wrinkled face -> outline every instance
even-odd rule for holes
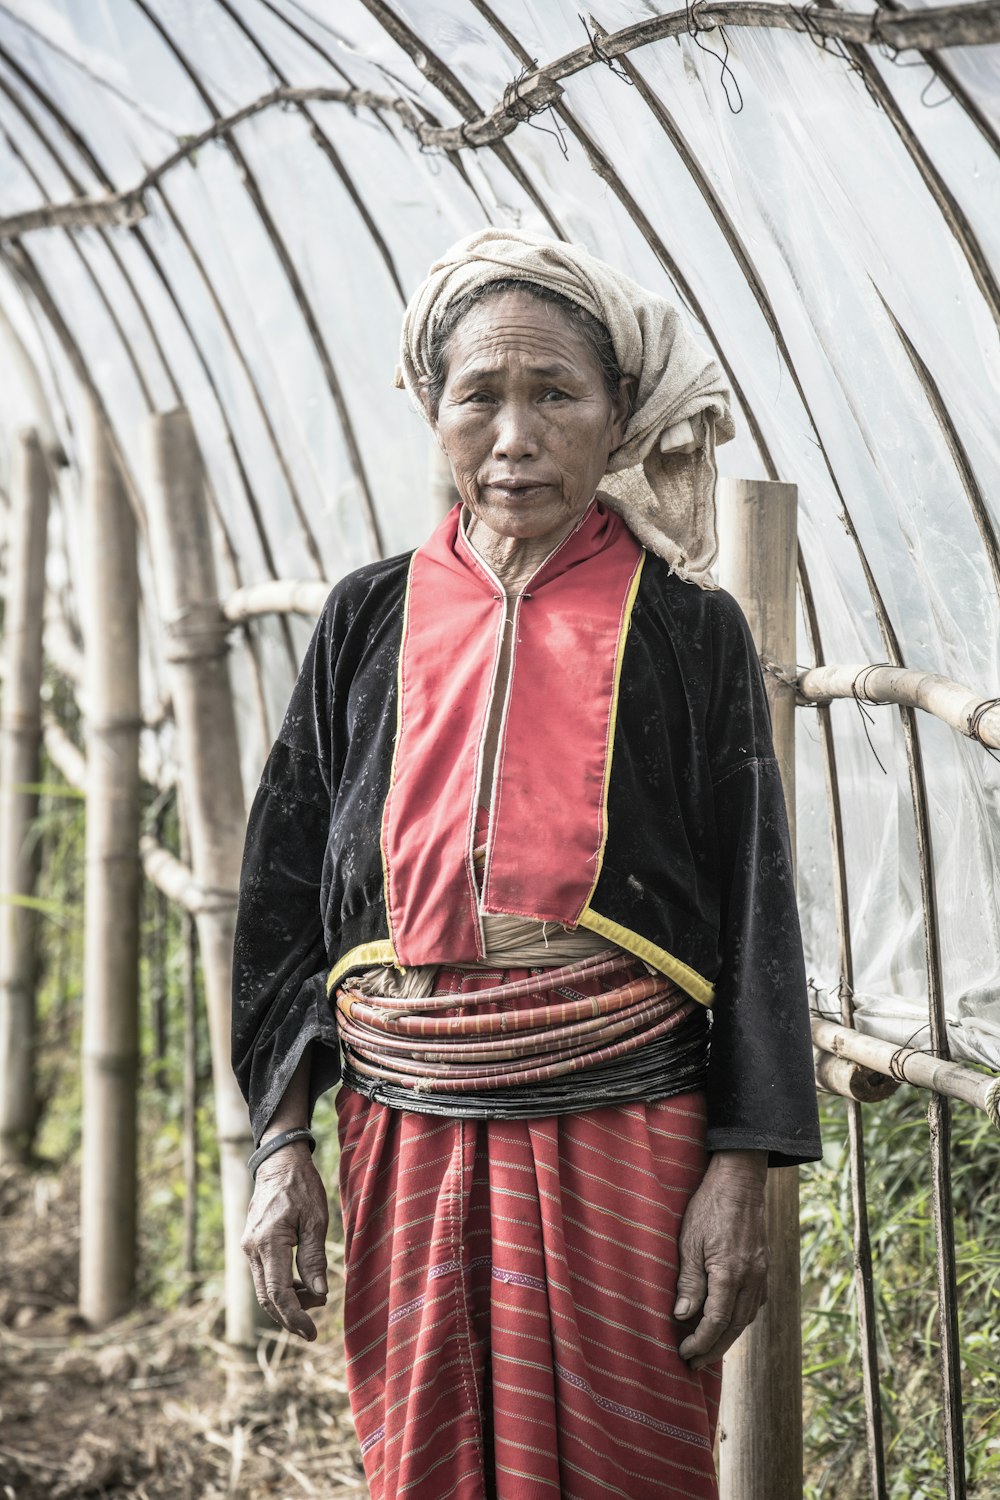
[[[447,346],[447,376],[433,429],[451,464],[459,493],[473,514],[501,536],[525,539],[541,538],[563,529],[582,515],[606,471],[609,454],[622,441],[628,406],[627,380],[614,402],[607,392],[601,368],[585,338],[559,308],[519,291],[502,293],[472,308],[456,329]]]

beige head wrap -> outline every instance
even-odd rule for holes
[[[457,242],[435,263],[405,309],[398,380],[418,400],[422,381],[426,379],[428,350],[434,331],[449,304],[483,283],[514,277],[551,288],[584,307],[608,327],[622,373],[638,377],[637,393],[622,445],[612,453],[601,489],[635,535],[647,548],[663,557],[680,576],[707,588],[716,587],[707,573],[717,554],[714,444],[734,437],[729,391],[721,368],[686,331],[673,304],[641,287],[581,247],[514,230],[486,229]]]

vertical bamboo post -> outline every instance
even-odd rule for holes
[[[227,625],[219,602],[209,517],[200,459],[190,419],[184,409],[150,417],[148,453],[150,469],[149,527],[158,601],[167,636],[167,658],[178,740],[181,786],[190,841],[192,869],[205,897],[196,917],[208,1013],[224,1216],[226,1336],[232,1344],[256,1344],[257,1310],[249,1267],[239,1245],[245,1222],[250,1182],[245,1163],[253,1148],[247,1109],[231,1068],[231,978],[236,904],[246,818],[241,782],[236,725],[227,659]]]
[[[137,1167],[138,977],[141,876],[139,857],[139,595],[136,524],[100,417],[91,411],[84,497],[87,789],[80,1240],[80,1312],[90,1325],[101,1326],[125,1312],[132,1303],[135,1282]]]
[[[720,1475],[722,1500],[801,1500],[803,1485],[798,1169],[786,1168],[770,1172],[767,1190],[767,1222],[770,1251],[768,1302],[725,1359],[720,1417]],[[795,662],[796,634],[797,486],[781,482],[721,479],[719,483],[720,582],[736,597],[748,618],[759,652],[786,666]],[[769,674],[767,680],[775,743],[788,808],[793,856],[795,845],[794,727],[795,689]]]
[[[24,1162],[28,1154],[35,1125],[34,1035],[35,912],[15,900],[33,895],[38,857],[31,835],[38,805],[37,792],[22,789],[38,784],[41,729],[40,702],[46,547],[49,494],[44,455],[37,434],[29,429],[19,437],[9,518],[7,594],[4,627],[5,672],[0,729],[0,1163]]]

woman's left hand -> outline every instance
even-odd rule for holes
[[[719,1151],[711,1156],[703,1181],[689,1202],[683,1219],[679,1244],[680,1260],[674,1316],[678,1322],[695,1325],[679,1345],[679,1352],[695,1371],[720,1359],[755,1317],[766,1301],[768,1257],[764,1194],[767,1172],[766,1151]]]

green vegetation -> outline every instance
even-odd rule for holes
[[[889,1492],[893,1500],[945,1500],[945,1463],[941,1432],[941,1396],[934,1228],[925,1095],[904,1085],[889,1101],[863,1110],[879,1337],[879,1357]],[[805,1500],[868,1500],[868,1484],[858,1323],[853,1290],[851,1191],[845,1100],[823,1095],[825,1162],[802,1173],[802,1232],[806,1446],[809,1471]],[[1000,1386],[995,1329],[1000,1308],[1000,1198],[996,1192],[998,1145],[995,1129],[980,1112],[958,1103],[953,1108],[953,1178],[969,1495],[985,1497],[1000,1493]]]

